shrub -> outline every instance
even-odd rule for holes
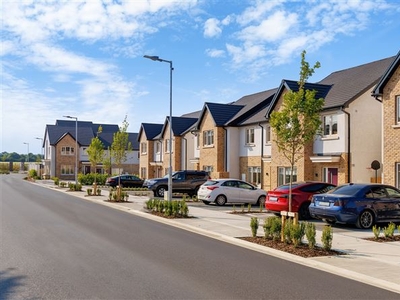
[[[252,207],[250,202],[249,204],[248,202],[248,212],[251,212],[251,207]]]
[[[298,247],[302,242],[302,240],[305,234],[305,226],[304,222],[302,222],[295,224],[294,225],[293,220],[290,221],[292,224],[290,228],[290,238],[294,246],[294,247]]]
[[[392,222],[390,222],[388,226],[383,228],[384,235],[386,238],[390,237],[390,238],[394,236],[395,226],[396,225]]]
[[[186,202],[183,200],[178,201],[178,200],[167,201],[158,199],[149,199],[149,200],[145,202],[146,209],[147,209],[153,212],[160,213],[167,217],[188,217],[189,210]]]
[[[38,175],[36,170],[34,169],[30,169],[32,170],[29,170],[28,174],[28,178],[37,179],[38,179]]]
[[[89,188],[85,191],[87,191],[87,195],[90,195],[88,196],[92,195],[93,190],[90,188]]]
[[[323,245],[323,249],[327,250],[328,251],[331,249],[332,245],[333,236],[333,232],[331,226],[327,225],[325,225],[323,229],[322,234],[321,241]]]
[[[90,173],[86,174],[79,173],[78,176],[78,181],[83,185],[93,185],[94,183],[95,175],[94,173]],[[106,180],[108,176],[107,174],[96,174],[96,184],[99,185],[105,185]]]
[[[306,222],[305,228],[305,232],[308,243],[309,248],[312,249],[315,247],[316,241],[316,228],[315,224],[310,222]]]
[[[53,183],[58,186],[60,181],[58,177],[54,177],[51,179],[55,182]]]
[[[69,185],[68,186],[71,191],[81,191],[82,189],[82,185],[78,183],[78,184],[73,183],[69,183]]]
[[[254,237],[258,236],[257,235],[257,233],[259,225],[259,221],[257,217],[252,217],[250,223],[251,230],[253,238]]]
[[[263,227],[264,229],[264,234],[265,238],[270,239],[275,239],[273,240],[279,239],[281,230],[281,220],[280,218],[276,216],[265,218]]]
[[[372,229],[374,236],[375,239],[378,239],[381,232],[381,228],[376,226],[375,224],[372,228]]]
[[[96,192],[99,197],[101,194],[101,189],[98,188]]]

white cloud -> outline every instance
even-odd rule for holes
[[[214,37],[218,37],[222,32],[222,30],[220,26],[220,21],[214,18],[207,19],[204,25],[204,36],[210,38]]]
[[[217,57],[221,57],[225,56],[225,52],[224,50],[216,49],[206,49],[206,54],[210,57],[216,58]]]

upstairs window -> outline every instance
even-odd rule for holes
[[[214,145],[214,137],[213,130],[207,130],[209,131],[204,131],[203,134],[203,146],[210,146]]]
[[[245,140],[246,145],[254,144],[255,142],[254,132],[254,128],[249,128],[247,129],[246,130],[246,142]]]
[[[171,140],[167,139],[165,141],[165,153],[170,153],[171,152],[170,149],[170,141]]]
[[[396,124],[399,124],[400,126],[400,96],[396,96]]]
[[[289,167],[278,167],[278,186],[291,183],[290,182],[290,178],[291,168]],[[293,169],[293,173],[292,182],[296,182],[297,180],[297,169],[295,166]]]
[[[337,129],[338,125],[337,120],[337,115],[335,114],[331,115],[327,115],[323,116],[323,135],[326,136],[330,136],[337,135]]]
[[[161,151],[161,143],[160,142],[156,142],[155,145],[155,151],[156,153],[160,153]]]
[[[147,152],[147,144],[146,142],[142,142],[140,145],[141,151],[142,154],[146,154]]]
[[[267,144],[271,143],[271,128],[269,125],[265,127],[265,143]]]
[[[74,152],[74,147],[62,147],[61,150],[61,154],[64,155],[74,155],[75,151]]]

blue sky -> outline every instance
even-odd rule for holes
[[[297,80],[299,76],[301,51],[307,50],[306,60],[312,65],[318,60],[322,65],[308,81],[318,81],[333,72],[396,55],[400,49],[400,2],[396,0],[337,0],[271,1],[263,0],[138,0],[124,1],[102,0],[78,1],[2,0],[1,5],[1,126],[1,151],[27,153],[27,142],[31,153],[41,153],[41,141],[34,138],[44,136],[45,127],[66,115],[76,116],[80,120],[101,123],[121,124],[126,114],[129,123],[128,132],[138,132],[141,123],[163,123],[169,112],[169,64],[144,59],[142,55],[155,55],[173,62],[173,115],[177,116],[202,109],[205,102],[228,103],[244,96],[277,87],[283,79]]]

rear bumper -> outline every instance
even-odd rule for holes
[[[358,216],[357,214],[349,212],[343,212],[340,207],[332,207],[328,210],[329,209],[323,209],[316,207],[311,206],[309,207],[310,215],[314,218],[319,219],[323,219],[328,220],[333,222],[350,224],[354,224],[357,222]]]

